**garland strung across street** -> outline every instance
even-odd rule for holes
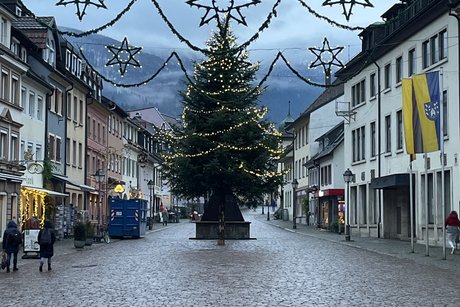
[[[322,66],[325,74],[327,78],[330,78],[331,72],[331,67],[336,66],[342,68],[344,67],[344,64],[339,60],[337,56],[345,47],[339,47],[331,48],[329,42],[325,36],[323,42],[322,49],[314,47],[308,48],[317,58],[310,64],[309,68],[314,68],[320,66]]]
[[[260,4],[261,0],[246,0],[237,5],[235,0],[228,0],[228,7],[219,6],[216,0],[205,1],[201,0],[187,0],[186,4],[206,11],[201,18],[199,26],[205,25],[224,16],[242,25],[247,26],[247,21],[241,10]],[[134,56],[140,52],[141,47],[130,47],[126,36],[119,47],[105,46],[114,56],[106,62],[106,66],[118,66],[121,77],[125,75],[128,66],[142,67],[140,62]],[[322,66],[327,78],[331,71],[332,66],[343,67],[343,63],[337,57],[344,47],[331,48],[328,39],[324,38],[322,49],[313,47],[307,48],[317,57],[308,68]],[[93,70],[99,73],[103,80],[115,86],[125,88],[142,86],[155,79],[158,75],[168,64],[173,57],[178,60],[178,65],[183,72],[187,81],[191,80],[180,57],[176,52],[172,52],[159,69],[144,80],[136,83],[128,83],[117,82],[105,77],[92,66],[84,55],[84,51],[80,47],[80,52],[83,58]],[[263,85],[271,74],[276,63],[280,60],[301,80],[310,85],[320,87],[328,87],[332,85],[314,82],[309,78],[304,77],[301,73],[292,66],[281,51],[279,51],[265,75],[254,89],[260,91]],[[62,7],[73,3],[76,7],[76,14],[81,22],[86,12],[87,8],[92,7],[108,9],[103,0],[61,0],[55,4]],[[187,39],[177,30],[164,13],[157,0],[151,0],[158,13],[174,35],[191,49],[200,52],[205,55],[212,53],[208,48],[200,48]],[[127,5],[116,17],[100,27],[79,33],[68,31],[60,31],[61,34],[76,37],[82,37],[98,33],[118,22],[131,8],[138,0],[131,0]],[[354,6],[373,7],[372,3],[368,0],[327,0],[322,3],[322,6],[342,5],[346,21],[349,21]],[[262,32],[268,28],[273,18],[277,16],[277,9],[282,0],[276,0],[264,22],[259,27],[256,33],[234,49],[241,50],[246,48],[259,38]],[[333,26],[352,31],[365,29],[361,27],[351,27],[337,22],[316,12],[303,0],[298,0],[301,6],[307,9],[310,14],[317,18],[325,21]],[[219,93],[203,93],[207,95],[212,96]],[[330,59],[325,59],[324,55],[329,55]]]
[[[123,77],[127,69],[128,65],[135,67],[141,67],[140,63],[134,56],[141,51],[142,47],[130,47],[128,42],[127,37],[125,37],[120,47],[110,46],[105,47],[113,54],[113,58],[109,60],[106,64],[106,66],[110,66],[119,65],[119,71],[122,77]]]
[[[212,20],[221,18],[223,15],[227,14],[228,18],[236,21],[240,24],[247,26],[245,18],[242,14],[241,11],[242,8],[246,8],[250,6],[259,4],[262,0],[251,0],[243,4],[235,6],[234,0],[230,0],[229,5],[225,8],[221,8],[216,2],[216,0],[212,0],[211,5],[212,6],[200,4],[201,0],[189,0],[185,2],[191,6],[194,6],[200,8],[204,8],[206,11],[205,15],[201,18],[200,27]],[[236,10],[237,16],[233,15],[231,11]]]
[[[76,13],[81,22],[83,18],[86,13],[85,12],[88,6],[92,5],[98,8],[102,8],[107,9],[107,8],[104,3],[104,0],[97,0],[97,2],[93,2],[90,0],[60,0],[56,5],[56,6],[60,6],[61,5],[65,6],[69,4],[75,4],[77,12]],[[80,5],[83,5],[83,9],[80,8]]]
[[[322,5],[324,6],[328,5],[332,6],[333,5],[338,4],[342,5],[343,10],[343,14],[345,15],[347,21],[349,21],[350,17],[352,14],[352,10],[354,5],[358,4],[363,6],[364,7],[373,7],[373,5],[367,0],[325,0]],[[350,4],[348,8],[347,9],[346,4]]]

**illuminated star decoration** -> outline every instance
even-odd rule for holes
[[[345,48],[343,47],[339,47],[331,48],[329,42],[325,36],[323,43],[322,49],[312,47],[308,49],[317,57],[314,62],[310,64],[309,68],[314,68],[322,65],[325,75],[330,76],[331,68],[332,66],[336,66],[342,68],[345,66],[336,56]]]
[[[214,19],[219,19],[219,14],[227,14],[228,18],[236,21],[240,24],[247,26],[245,18],[242,14],[241,11],[242,8],[246,8],[250,6],[259,4],[262,0],[228,0],[229,5],[225,8],[219,7],[218,3],[217,5],[218,0],[207,0],[212,2],[208,5],[198,3],[205,0],[189,0],[185,2],[191,6],[199,8],[204,8],[206,11],[205,15],[201,18],[200,27]],[[235,5],[235,1],[239,1],[244,3],[239,5]],[[236,10],[236,15],[232,15],[232,10]]]
[[[130,49],[127,38],[126,36],[122,42],[121,47],[110,46],[106,46],[113,55],[113,58],[109,60],[106,64],[106,66],[110,66],[119,65],[119,71],[122,76],[125,74],[128,65],[135,67],[141,67],[140,62],[133,57],[141,51],[142,47],[131,47]]]
[[[343,8],[343,13],[345,16],[347,21],[349,21],[350,17],[352,14],[352,10],[354,5],[356,4],[361,5],[364,7],[373,7],[373,4],[368,0],[327,0],[323,2],[322,6],[330,5],[331,6],[335,4],[341,4]],[[348,10],[346,6],[348,3],[349,5]]]
[[[98,3],[94,2],[91,1],[93,0],[61,0],[55,5],[57,6],[62,5],[66,6],[68,4],[72,4],[72,3],[76,5],[77,11],[76,13],[80,21],[82,20],[84,15],[85,15],[86,8],[90,5],[96,6],[98,8],[102,8],[107,9],[107,8],[104,3],[104,0],[97,0]],[[83,5],[83,9],[80,8],[80,5]]]

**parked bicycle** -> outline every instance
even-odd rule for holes
[[[109,245],[110,241],[110,237],[107,228],[103,225],[98,225],[97,235],[95,237],[95,241],[99,243],[103,242],[102,241]]]
[[[102,238],[106,244],[109,244],[110,242],[110,237],[108,231],[104,226],[102,229]]]

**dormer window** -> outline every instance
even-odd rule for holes
[[[72,56],[70,50],[66,50],[66,61],[65,65],[67,70],[70,71],[72,59]]]
[[[21,56],[20,56],[22,61],[27,62],[27,49],[23,47],[22,49],[21,47]]]
[[[46,41],[46,49],[44,53],[44,60],[48,63],[54,67],[55,65],[55,55],[56,57],[55,48],[55,43],[52,37],[50,36],[49,35]]]
[[[0,32],[1,36],[0,41],[3,45],[8,46],[7,44],[8,40],[8,24],[7,20],[3,17],[1,17],[0,22]]]
[[[19,56],[19,43],[17,39],[13,38],[11,42],[11,45],[10,50],[17,56]]]

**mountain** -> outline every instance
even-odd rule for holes
[[[184,73],[177,64],[177,59],[172,59],[165,68],[151,81],[136,87],[116,87],[105,81],[103,92],[105,96],[114,101],[127,111],[155,106],[163,113],[176,117],[180,116],[182,109],[182,104],[180,94],[185,88],[185,78]],[[163,64],[170,54],[155,54],[151,51],[142,50],[135,57],[143,67],[139,68],[128,66],[126,73],[121,77],[118,65],[106,66],[107,62],[114,56],[105,46],[114,46],[119,47],[121,43],[109,37],[97,34],[93,34],[82,38],[76,38],[72,36],[66,36],[66,39],[76,47],[81,48],[88,61],[97,71],[108,79],[124,84],[138,84],[151,77]],[[273,71],[264,85],[267,89],[259,98],[260,104],[269,107],[268,119],[277,124],[286,117],[288,110],[288,102],[291,101],[291,115],[295,118],[322,92],[321,88],[310,86],[294,76],[288,68],[280,64]],[[189,76],[193,76],[193,63],[202,60],[192,53],[184,54],[179,54]],[[270,68],[261,64],[258,75],[262,78]],[[79,33],[77,29],[61,28],[61,30]],[[130,42],[131,46],[136,46],[136,42]],[[321,76],[313,76],[315,80]]]

